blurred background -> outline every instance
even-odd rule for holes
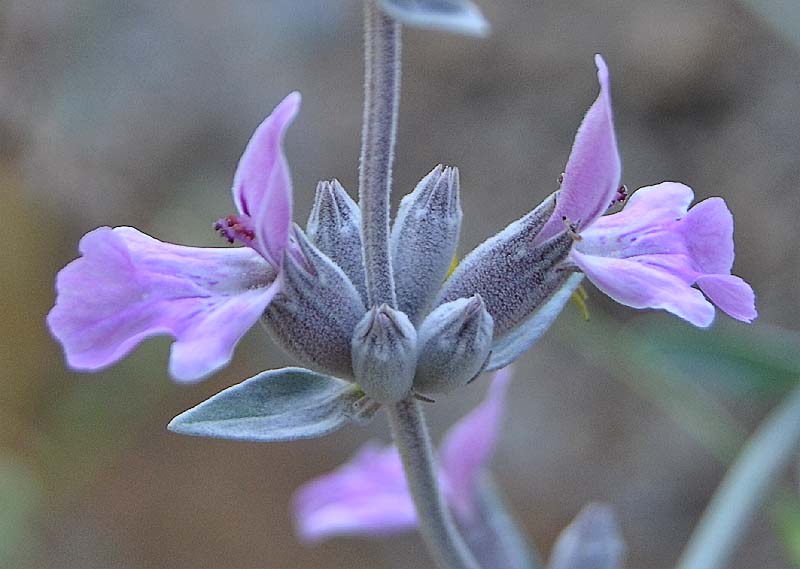
[[[291,362],[255,327],[240,345],[232,365],[200,385],[176,386],[166,376],[169,339],[149,340],[121,364],[99,374],[71,374],[43,321],[53,302],[54,273],[76,256],[79,237],[99,225],[132,225],[166,242],[222,247],[211,223],[234,210],[228,192],[237,159],[255,126],[287,92],[296,89],[304,94],[304,108],[288,137],[287,148],[295,182],[296,220],[304,223],[317,180],[337,176],[355,196],[361,113],[361,8],[358,0],[134,0],[4,0],[0,5],[0,202],[3,269],[0,273],[0,567],[43,568],[282,568],[423,567],[431,565],[417,535],[374,540],[347,539],[307,548],[295,541],[288,510],[291,493],[302,483],[337,466],[367,439],[389,440],[382,415],[366,428],[351,427],[319,440],[264,446],[179,437],[164,430],[171,417],[244,378]],[[395,202],[439,161],[460,166],[465,216],[461,255],[529,209],[555,188],[581,117],[597,93],[592,54],[602,52],[611,67],[617,130],[628,188],[677,179],[694,187],[698,199],[722,194],[736,215],[737,273],[757,290],[760,319],[750,327],[721,316],[711,331],[699,331],[663,313],[651,314],[618,307],[589,287],[589,322],[571,305],[536,348],[520,360],[495,469],[522,525],[543,552],[586,501],[610,502],[618,513],[633,569],[660,569],[672,565],[729,462],[749,432],[800,376],[797,285],[800,280],[800,111],[800,20],[793,2],[740,4],[731,0],[479,2],[494,30],[486,41],[407,29],[395,190]],[[800,568],[800,516],[796,466],[751,528],[731,568]],[[483,396],[485,381],[428,407],[432,430],[436,437]]]

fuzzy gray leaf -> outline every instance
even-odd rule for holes
[[[532,347],[540,339],[553,323],[561,312],[573,293],[583,280],[583,273],[576,273],[567,278],[563,285],[535,312],[525,321],[520,324],[503,337],[495,341],[486,371],[493,371],[507,366]]]
[[[236,440],[260,442],[287,441],[319,437],[336,430],[348,422],[353,411],[353,404],[364,395],[357,386],[333,377],[318,374],[302,368],[285,368],[263,372],[237,385],[227,388],[204,402],[174,418],[168,425],[168,429],[179,434]]]
[[[402,24],[412,27],[424,28],[480,37],[485,37],[490,32],[490,26],[476,5],[468,0],[378,0],[378,4],[385,13]]]

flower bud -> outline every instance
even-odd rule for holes
[[[373,307],[357,325],[352,337],[352,364],[355,380],[369,397],[380,403],[393,403],[403,399],[409,395],[414,377],[417,359],[417,332],[406,315],[384,304],[379,307]]]
[[[413,385],[415,390],[425,393],[445,393],[466,384],[478,374],[486,364],[492,344],[493,332],[493,320],[479,294],[468,299],[463,298],[441,305],[426,318],[419,330],[419,357]]]
[[[304,365],[316,371],[347,379],[353,377],[350,348],[353,331],[366,310],[360,296],[347,276],[338,266],[311,244],[301,230],[295,226],[293,235],[298,249],[286,255],[284,265],[282,290],[265,311],[263,321],[268,332],[274,341]]]
[[[318,182],[315,200],[308,219],[306,232],[311,242],[343,270],[364,299],[366,299],[365,278],[362,255],[361,222],[361,213],[357,204],[353,201],[339,182],[335,180]]]
[[[402,199],[392,230],[390,241],[394,279],[399,309],[406,313],[414,324],[419,323],[427,312],[443,282],[456,252],[462,217],[459,195],[459,178],[458,169],[439,165],[419,182],[415,190]]]

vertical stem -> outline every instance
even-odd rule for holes
[[[418,404],[412,397],[388,407],[390,422],[395,443],[399,451],[404,468],[409,489],[415,502],[420,531],[429,549],[441,569],[478,569],[478,565],[456,529],[449,511],[445,505],[438,484],[434,459],[429,437],[422,412]]]
[[[391,179],[398,114],[401,61],[401,41],[400,26],[382,13],[373,0],[365,0],[365,96],[359,178],[359,199],[362,215],[362,235],[366,286],[369,306],[384,303],[396,308],[396,302],[389,246],[389,223]]]
[[[359,199],[362,216],[362,239],[366,286],[369,306],[384,303],[397,307],[389,245],[389,224],[391,179],[399,101],[401,46],[400,26],[381,12],[373,0],[365,0],[365,96],[359,178]],[[401,457],[410,491],[414,499],[421,533],[441,569],[479,569],[456,529],[439,489],[430,440],[421,410],[415,400],[410,398],[388,407],[393,435]]]
[[[717,569],[725,567],[737,543],[768,492],[794,455],[800,445],[800,387],[796,387],[759,427],[755,434],[751,437],[723,480],[705,511],[677,565],[678,569]]]

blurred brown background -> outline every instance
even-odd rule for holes
[[[247,376],[289,363],[256,327],[241,344],[232,366],[197,386],[175,386],[166,375],[168,339],[149,340],[123,363],[96,375],[71,374],[44,325],[56,271],[76,256],[79,236],[98,225],[132,225],[168,242],[223,246],[210,225],[233,209],[228,190],[236,162],[253,128],[289,90],[304,94],[304,108],[287,141],[295,183],[296,221],[305,221],[317,179],[336,177],[354,194],[361,118],[361,14],[359,1],[291,0],[6,0],[0,4],[0,228],[3,241],[0,305],[0,567],[187,569],[422,567],[431,565],[416,535],[376,540],[336,540],[308,550],[296,542],[287,509],[297,485],[337,466],[368,438],[389,440],[384,418],[316,441],[264,446],[182,438],[163,428],[176,414]],[[773,14],[781,29],[733,0],[524,2],[480,2],[494,33],[485,41],[415,30],[405,32],[405,67],[395,188],[397,200],[439,161],[460,166],[465,214],[462,254],[533,206],[556,186],[577,126],[597,91],[592,55],[600,51],[611,67],[617,127],[627,186],[634,188],[668,179],[686,182],[700,198],[723,194],[736,216],[737,273],[752,283],[758,294],[759,322],[750,328],[720,316],[712,332],[698,332],[665,314],[644,314],[613,305],[590,287],[590,322],[569,306],[547,337],[520,361],[495,470],[522,524],[543,552],[586,500],[603,500],[615,505],[629,548],[629,568],[660,569],[672,564],[740,441],[800,373],[797,344],[800,213],[800,58],[790,2]],[[731,568],[790,568],[800,514],[790,495],[771,504],[756,521]],[[486,383],[479,382],[429,408],[436,437],[481,397]]]

